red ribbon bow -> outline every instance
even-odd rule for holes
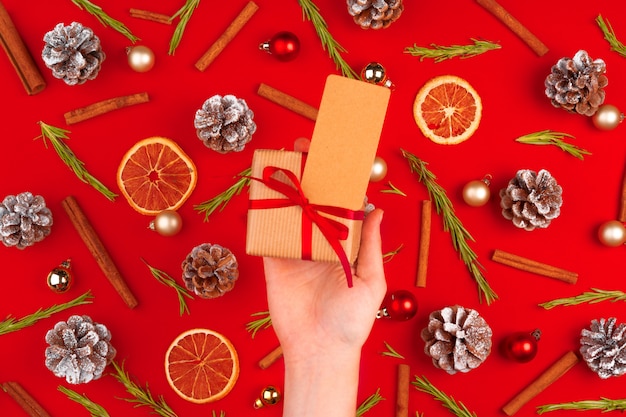
[[[300,206],[303,212],[302,221],[302,259],[311,259],[312,253],[312,225],[315,224],[338,256],[347,278],[348,287],[352,287],[352,274],[349,260],[339,240],[346,240],[349,233],[348,227],[340,222],[319,214],[323,213],[351,220],[364,220],[364,214],[363,210],[355,211],[339,207],[313,204],[309,202],[305,195],[300,182],[295,174],[287,169],[270,166],[266,166],[263,171],[263,179],[250,177],[260,182],[269,188],[285,196],[285,199],[250,200],[250,209],[267,209]],[[290,183],[283,182],[273,177],[276,172],[284,173]]]

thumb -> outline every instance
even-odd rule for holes
[[[383,211],[380,209],[376,209],[368,214],[363,222],[360,248],[356,268],[356,275],[363,280],[370,281],[379,279],[384,282],[384,272],[382,254],[382,245],[381,240],[380,227],[383,217]]]

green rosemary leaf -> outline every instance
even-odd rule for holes
[[[257,332],[257,331],[271,327],[272,323],[269,311],[262,311],[264,312],[259,312],[251,314],[251,316],[265,316],[259,319],[254,320],[246,324],[246,330],[251,333],[251,337],[254,338]]]
[[[389,262],[402,250],[403,246],[403,244],[402,243],[399,247],[394,250],[384,254],[383,257],[383,262],[385,263]]]
[[[90,304],[93,297],[89,290],[86,293],[68,302],[58,305],[54,305],[45,309],[40,309],[29,315],[16,320],[15,318],[8,316],[4,321],[0,322],[0,335],[14,332],[33,325],[40,320],[47,318],[54,314],[79,305]]]
[[[111,191],[104,185],[87,171],[83,162],[79,160],[73,152],[64,141],[70,138],[66,135],[71,132],[67,130],[49,125],[41,121],[38,122],[41,129],[41,135],[34,139],[42,138],[47,149],[47,144],[46,139],[50,141],[57,154],[61,159],[75,174],[80,180],[90,185],[102,194],[108,199],[112,201],[118,196]]]
[[[585,155],[590,155],[591,153],[583,149],[562,140],[564,138],[575,138],[572,135],[560,132],[554,132],[550,130],[545,130],[528,134],[515,139],[519,143],[539,145],[553,145],[575,157],[583,161]]]
[[[130,376],[124,369],[124,364],[119,365],[114,360],[111,363],[117,373],[113,375],[120,383],[122,383],[126,390],[134,398],[123,398],[126,402],[134,403],[136,407],[146,406],[151,408],[154,413],[162,417],[178,417],[177,415],[164,400],[163,396],[159,396],[158,400],[154,399],[149,389],[147,383],[144,389],[131,380]]]
[[[226,413],[224,411],[220,411],[219,417],[226,417]],[[215,410],[213,410],[212,413],[212,417],[218,417]]]
[[[147,263],[144,259],[140,259],[146,264],[153,276],[161,283],[169,287],[173,288],[176,292],[178,297],[179,303],[179,315],[181,316],[185,313],[190,314],[190,311],[186,302],[185,298],[193,299],[193,296],[187,292],[186,288],[177,283],[175,279],[165,272],[153,267]]]
[[[496,43],[488,41],[482,41],[472,38],[473,45],[460,45],[442,46],[434,44],[430,44],[431,48],[425,47],[421,47],[416,44],[414,46],[405,48],[404,52],[416,57],[420,57],[420,62],[427,58],[431,58],[436,63],[456,57],[463,59],[473,57],[482,54],[491,50],[500,49],[500,45]]]
[[[170,20],[173,20],[177,17],[181,17],[176,27],[172,37],[170,41],[169,51],[169,55],[174,55],[176,49],[179,45],[187,25],[191,18],[195,10],[198,6],[201,0],[186,0],[185,4],[172,16]]]
[[[617,302],[618,301],[626,301],[626,293],[618,290],[612,291],[601,290],[593,287],[591,292],[585,292],[577,296],[565,298],[561,298],[539,304],[539,306],[545,309],[551,309],[557,306],[570,306],[585,303],[593,304],[605,301]]]
[[[418,391],[424,392],[431,395],[436,400],[442,403],[443,407],[449,410],[453,414],[458,417],[477,417],[476,413],[470,412],[464,404],[460,402],[457,403],[454,399],[432,385],[425,376],[422,378],[415,376],[415,381],[412,383]]]
[[[333,37],[329,32],[327,24],[321,15],[318,7],[314,4],[312,0],[298,0],[303,12],[303,17],[312,23],[321,42],[323,49],[327,51],[329,56],[336,64],[336,68],[341,70],[343,76],[355,79],[360,79],[359,75],[351,68],[343,58],[341,53],[346,51]]]
[[[237,180],[234,184],[224,191],[211,199],[194,206],[194,210],[205,215],[204,221],[206,222],[211,214],[218,209],[222,211],[230,200],[236,195],[239,195],[246,186],[248,186],[251,180],[249,177],[251,173],[251,168],[247,168],[236,176]]]
[[[92,417],[110,417],[107,411],[100,405],[90,400],[86,395],[82,395],[70,389],[63,386],[59,385],[58,390],[63,393],[71,400],[81,405],[89,412]]]
[[[387,356],[401,359],[405,359],[405,357],[404,356],[400,354],[394,349],[385,341],[384,342],[384,343],[387,349],[388,350],[381,353],[383,356]]]
[[[542,414],[548,412],[559,410],[574,410],[581,411],[600,410],[601,412],[618,411],[626,411],[626,399],[622,399],[614,400],[602,397],[600,400],[588,400],[555,404],[550,404],[537,407],[537,413]]]
[[[370,410],[381,401],[385,399],[380,394],[380,389],[377,389],[377,391],[364,400],[358,407],[356,411],[356,417],[359,417]]]
[[[139,38],[133,35],[129,29],[121,22],[111,17],[106,13],[102,9],[102,8],[92,3],[88,0],[72,0],[72,2],[82,10],[85,10],[89,13],[93,15],[105,26],[109,26],[123,35],[128,38],[131,42],[135,43]]]
[[[497,294],[492,290],[483,274],[484,267],[478,262],[478,256],[469,246],[468,241],[474,241],[473,237],[470,235],[454,212],[454,208],[445,191],[436,181],[436,176],[426,168],[428,164],[406,150],[401,150],[404,156],[409,163],[411,169],[418,177],[419,181],[423,183],[427,189],[431,199],[434,202],[437,213],[442,215],[444,229],[450,233],[453,246],[468,269],[478,286],[479,299],[482,303],[483,297],[488,305],[499,298]]]
[[[384,189],[379,191],[382,193],[384,193],[395,194],[400,195],[405,197],[408,195],[402,191],[395,186],[390,182],[387,183],[389,189]]]
[[[601,15],[597,16],[596,21],[598,25],[603,33],[605,39],[610,45],[612,50],[616,52],[621,56],[626,57],[626,46],[621,42],[617,39],[616,35],[611,26],[609,21],[603,19]]]

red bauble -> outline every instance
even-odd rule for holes
[[[268,41],[260,44],[259,48],[268,52],[281,61],[289,61],[294,59],[298,55],[300,48],[300,42],[296,35],[290,32],[283,31],[276,34]]]
[[[502,343],[502,353],[508,358],[522,363],[531,361],[537,354],[537,345],[540,335],[540,331],[536,330],[532,333],[520,332],[511,334],[504,339]]]
[[[378,318],[385,317],[393,320],[400,321],[408,320],[415,316],[417,309],[417,301],[414,295],[410,292],[406,290],[399,290],[387,296],[384,302],[384,306],[379,311],[377,315]]]

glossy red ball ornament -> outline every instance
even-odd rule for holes
[[[536,330],[530,333],[524,332],[513,333],[505,338],[502,343],[502,353],[509,359],[523,363],[531,361],[537,355],[538,341],[540,337],[540,330]]]
[[[270,40],[260,44],[259,49],[266,51],[281,61],[290,61],[296,58],[300,50],[300,42],[296,35],[290,32],[283,31],[276,34]]]
[[[384,305],[377,313],[377,318],[388,318],[397,321],[403,321],[411,319],[416,314],[418,305],[415,296],[410,292],[406,290],[400,290],[392,293],[386,297],[383,303]]]

